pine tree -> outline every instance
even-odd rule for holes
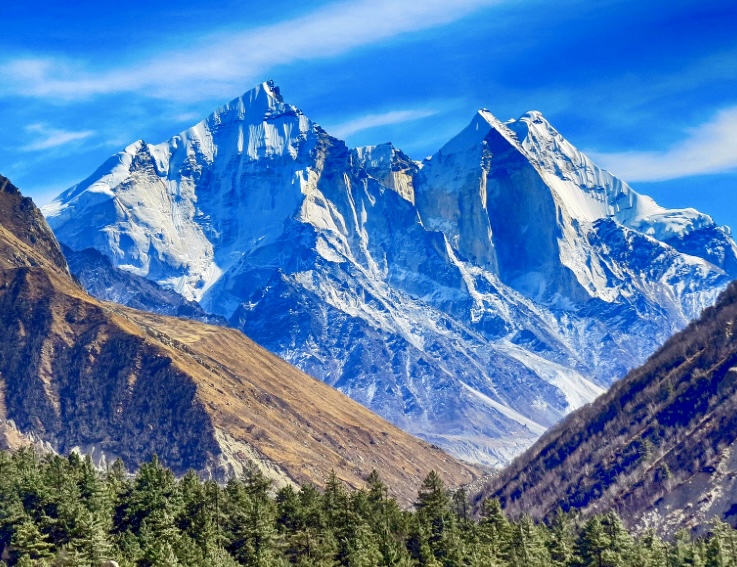
[[[26,557],[34,560],[46,558],[52,555],[51,550],[53,546],[48,540],[47,536],[40,531],[36,525],[29,517],[16,526],[15,531],[11,540],[11,547],[20,559]]]
[[[128,501],[133,490],[133,485],[126,470],[124,463],[121,459],[117,459],[107,470],[104,477],[108,501],[112,504],[112,508],[110,512],[111,518],[111,534],[118,535],[124,533],[127,528],[128,518]]]
[[[544,537],[532,519],[528,516],[523,516],[519,522],[513,526],[510,550],[510,565],[517,567],[534,567],[551,564],[550,556],[545,545],[545,541]]]
[[[62,546],[57,552],[52,563],[54,567],[93,567],[100,564],[98,563],[92,563],[83,557],[81,553],[72,547],[66,546]]]
[[[729,548],[730,526],[717,517],[713,522],[710,536],[706,548],[705,567],[732,567],[729,557]]]
[[[302,522],[300,500],[297,494],[292,486],[288,485],[278,491],[275,500],[277,511],[276,522],[280,533],[294,532],[300,527]]]
[[[479,525],[479,541],[489,549],[491,555],[499,562],[506,561],[509,557],[511,538],[511,526],[503,511],[501,504],[498,499],[488,499],[484,501],[482,508],[482,518]]]
[[[229,518],[227,528],[229,541],[227,548],[234,558],[244,564],[259,567],[270,565],[274,562],[276,555],[274,544],[276,533],[276,512],[274,503],[269,496],[270,481],[257,468],[248,472],[244,481],[231,480],[227,487]]]
[[[470,520],[470,507],[468,501],[468,495],[465,487],[461,487],[453,493],[452,500],[453,509],[459,521],[461,526],[466,526]]]
[[[290,489],[282,489],[277,496],[278,508],[278,522],[279,528],[283,535],[284,554],[291,563],[309,565],[330,565],[334,564],[333,558],[337,548],[337,543],[333,534],[327,527],[325,520],[324,507],[321,494],[314,486],[308,483],[302,486],[297,493]]]
[[[424,480],[418,493],[418,500],[415,505],[417,509],[417,521],[427,532],[427,543],[436,560],[447,567],[461,564],[463,554],[462,541],[459,536],[454,514],[451,507],[451,500],[440,477],[435,471],[431,471]]]
[[[175,551],[180,543],[180,537],[173,518],[165,509],[160,508],[155,510],[141,522],[140,530],[140,538],[143,558],[139,563],[140,567],[179,567],[180,564]]]
[[[328,527],[334,529],[341,526],[341,522],[345,520],[345,511],[348,505],[348,496],[343,485],[334,470],[331,470],[330,474],[327,480],[323,498],[323,509]]]
[[[181,565],[174,549],[169,542],[155,539],[151,543],[145,547],[143,560],[138,564],[142,567],[179,567]]]
[[[395,499],[388,497],[388,488],[377,471],[373,470],[367,478],[367,485],[365,495],[368,510],[364,518],[371,530],[377,537],[378,546],[382,557],[380,565],[397,565],[411,561],[404,542],[407,537],[407,524],[404,516]]]
[[[117,559],[121,566],[136,566],[143,558],[143,553],[142,544],[138,537],[129,530],[122,533],[114,533],[111,538],[113,545],[113,549]]]
[[[193,471],[189,471],[179,482],[182,503],[177,521],[177,527],[196,543],[203,554],[207,554],[211,549],[219,548],[222,544],[221,526],[223,521],[221,516],[220,489],[216,483],[212,482],[203,483]]]
[[[671,567],[671,563],[669,563],[669,549],[667,545],[662,542],[652,530],[648,530],[634,545],[630,561],[635,567],[642,565],[648,567]],[[687,545],[690,547],[690,538]]]
[[[52,520],[48,526],[48,532],[52,540],[57,542],[61,545],[68,545],[73,538],[78,520],[84,507],[84,503],[79,486],[79,472],[74,466],[81,466],[81,459],[74,453],[66,459],[54,455],[47,463],[42,474],[46,485],[52,487],[49,497],[49,501],[44,511]]]
[[[208,550],[204,550],[194,539],[184,532],[180,532],[176,540],[176,545],[172,547],[175,555],[181,567],[200,567],[205,564]]]
[[[434,550],[430,543],[431,533],[431,529],[425,522],[421,521],[418,514],[414,514],[412,520],[407,543],[407,547],[413,562],[423,567],[443,567],[436,557]]]
[[[573,556],[574,541],[573,526],[568,515],[567,515],[559,508],[554,516],[550,525],[549,532],[548,548],[552,565],[558,567],[563,567],[569,564]]]
[[[89,457],[81,458],[75,453],[71,453],[67,459],[52,457],[43,468],[43,475],[48,485],[53,487],[46,510],[51,516],[47,531],[57,546],[64,547],[68,564],[98,564],[107,557],[110,549],[109,536],[111,525],[111,503],[106,486]]]
[[[603,516],[601,522],[608,541],[608,546],[603,556],[604,564],[608,567],[619,567],[624,565],[629,554],[632,548],[633,541],[617,513],[611,510]]]
[[[15,531],[15,527],[26,519],[25,511],[18,493],[18,488],[17,483],[19,474],[16,466],[15,459],[11,458],[10,454],[4,451],[0,451],[0,502],[2,502],[2,506],[0,506],[0,549],[6,549],[11,543],[11,539]]]
[[[153,516],[153,522],[149,522],[149,529],[172,529],[174,520],[180,514],[181,498],[178,485],[172,471],[162,466],[155,455],[150,462],[142,464],[136,476],[130,493],[125,495],[126,505],[123,514],[122,525],[117,528],[122,531],[129,528],[135,535],[139,533],[144,520]]]
[[[239,564],[224,548],[220,547],[208,551],[204,559],[202,564],[208,567],[238,567]],[[286,567],[286,563],[282,561],[275,561],[268,567],[278,567],[282,565]]]
[[[584,525],[577,539],[575,548],[582,567],[605,567],[604,559],[604,555],[609,547],[609,542],[599,517],[596,516],[589,519]]]
[[[344,534],[345,539],[344,543],[345,547],[344,559],[341,563],[347,567],[374,567],[381,564],[383,557],[378,544],[377,538],[366,524],[362,523],[356,523],[348,528]]]
[[[107,522],[101,519],[102,511],[95,513],[80,505],[77,510],[77,516],[73,528],[69,533],[69,547],[79,554],[81,558],[93,565],[99,564],[110,557],[110,551],[109,534],[107,528]]]
[[[51,500],[52,489],[45,480],[42,473],[43,469],[42,464],[34,448],[21,448],[14,456],[15,468],[17,475],[17,491],[25,510],[33,510],[40,511],[45,509]]]
[[[386,496],[387,491],[387,487],[381,478],[379,472],[375,469],[373,469],[366,479],[367,496],[369,501],[374,504],[381,504]]]
[[[229,548],[236,559],[245,564],[257,567],[263,567],[269,565],[274,556],[273,542],[274,538],[274,517],[270,503],[266,503],[250,497],[242,511],[231,518],[232,526],[233,542]]]
[[[38,562],[33,560],[29,556],[25,555],[19,558],[15,565],[17,567],[40,567]]]

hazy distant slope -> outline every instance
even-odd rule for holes
[[[133,308],[150,311],[161,314],[193,319],[212,324],[224,325],[228,322],[221,316],[208,314],[196,302],[188,300],[172,290],[164,288],[153,281],[120,269],[113,266],[109,258],[94,248],[88,248],[77,252],[62,244],[62,249],[72,275],[77,278],[84,288],[90,295]]]

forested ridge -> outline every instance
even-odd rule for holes
[[[40,455],[30,448],[11,453],[0,452],[0,557],[2,566],[100,566],[105,560],[116,560],[121,567],[232,566],[370,566],[599,567],[727,567],[737,565],[737,532],[724,523],[716,522],[707,538],[692,541],[683,531],[667,542],[650,533],[632,537],[614,512],[582,520],[560,512],[548,524],[536,523],[525,515],[518,522],[507,519],[497,500],[487,500],[480,519],[471,518],[465,491],[449,492],[438,475],[431,471],[419,488],[414,511],[403,510],[388,494],[378,472],[371,472],[364,489],[348,491],[333,472],[322,492],[311,485],[274,491],[269,480],[255,470],[222,486],[189,473],[179,479],[155,458],[141,466],[134,478],[127,474],[120,461],[101,473],[88,458]]]
[[[733,331],[737,326],[737,282],[732,282],[720,295],[715,305],[704,310],[700,318],[672,337],[642,366],[633,370],[598,399],[574,412],[550,429],[529,449],[489,481],[479,497],[498,497],[509,516],[517,517],[525,512],[536,519],[549,519],[558,507],[568,510],[579,510],[584,516],[616,508],[631,527],[642,523],[647,515],[654,512],[664,517],[666,525],[684,529],[699,528],[713,516],[737,523],[737,510],[731,497],[734,493],[733,479],[737,477],[737,461],[734,457],[737,435],[737,345]]]

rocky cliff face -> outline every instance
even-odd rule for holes
[[[351,150],[285,101],[267,82],[221,108],[194,127],[157,146],[139,140],[109,160],[93,175],[64,193],[44,210],[59,239],[76,251],[91,244],[109,258],[116,267],[150,279],[196,301],[292,364],[332,385],[398,425],[469,460],[490,464],[505,463],[571,410],[589,402],[699,313],[737,273],[737,249],[728,232],[696,210],[666,210],[598,167],[561,136],[537,111],[503,124],[485,109],[478,112],[467,128],[426,161],[417,164],[390,144]]]
[[[187,320],[144,313],[115,304],[100,302],[87,295],[70,275],[59,247],[37,209],[0,177],[0,343],[0,421],[14,424],[10,429],[47,443],[58,453],[78,449],[103,463],[120,456],[130,469],[155,454],[179,474],[191,469],[222,480],[254,463],[278,483],[307,482],[322,483],[332,468],[351,486],[361,486],[363,478],[375,467],[406,503],[411,500],[423,475],[433,469],[441,470],[451,483],[467,482],[476,472],[437,449],[404,433],[326,385],[303,374],[250,341],[238,331]]]
[[[0,175],[0,234],[2,238],[0,242],[0,267],[5,268],[27,266],[48,267],[68,274],[67,264],[59,244],[40,211],[30,198],[23,197],[18,189],[6,178]]]

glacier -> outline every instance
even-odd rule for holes
[[[599,167],[558,133],[538,111],[504,123],[484,108],[476,113],[467,127],[430,157],[416,162],[390,143],[351,149],[283,99],[278,87],[267,81],[227,104],[191,128],[158,145],[136,140],[83,181],[67,190],[42,210],[59,240],[74,251],[95,247],[118,269],[148,279],[197,303],[289,362],[328,383],[395,424],[471,462],[493,466],[505,464],[563,416],[590,401],[652,353],[663,341],[700,313],[737,273],[737,247],[728,230],[694,209],[667,210]],[[109,287],[89,285],[103,300]]]

